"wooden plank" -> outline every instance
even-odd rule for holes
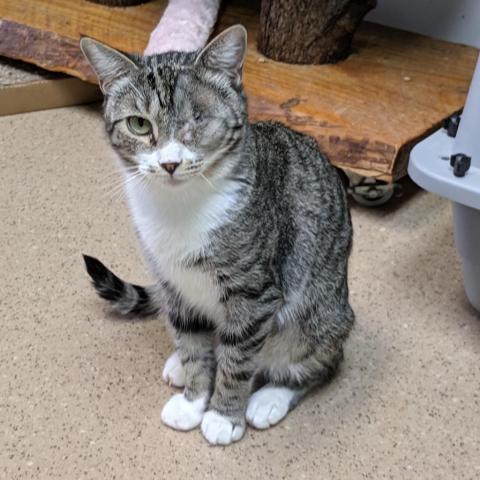
[[[442,120],[462,107],[478,53],[476,49],[431,39],[423,36],[367,23],[363,24],[355,37],[353,54],[345,61],[335,65],[315,66],[293,66],[265,59],[255,48],[255,39],[258,27],[258,3],[240,0],[226,2],[221,11],[217,31],[235,23],[243,23],[249,31],[249,43],[245,74],[245,82],[252,119],[274,119],[314,136],[335,164],[344,169],[390,181],[405,175],[409,148],[439,125]],[[78,39],[83,35],[91,36],[126,52],[142,52],[148,42],[149,34],[163,13],[167,1],[157,0],[136,7],[124,8],[107,7],[80,0],[27,0],[0,4],[0,54],[35,63],[47,69],[65,72],[93,82],[93,75],[79,52]]]
[[[64,72],[95,84],[95,77],[88,63],[79,50],[78,40],[58,35],[58,33],[42,30],[15,22],[6,20],[0,20],[0,54],[13,58],[36,64],[47,70]]]
[[[116,48],[128,51],[142,51],[148,41],[149,33],[157,23],[163,12],[167,3],[165,0],[158,0],[146,3],[138,6],[125,8],[104,6],[83,0],[25,0],[21,2],[15,1],[0,2],[0,19],[9,20],[49,32],[53,32],[62,37],[77,40],[83,35],[96,38]],[[47,48],[45,55],[49,54]]]

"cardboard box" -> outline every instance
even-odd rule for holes
[[[61,77],[59,78],[51,78],[28,81],[24,83],[16,83],[0,85],[0,116],[75,105],[95,102],[101,100],[103,96],[98,86],[70,77]]]

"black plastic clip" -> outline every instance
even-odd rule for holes
[[[469,169],[471,165],[471,158],[465,154],[461,153],[457,153],[450,156],[450,164],[453,168],[453,172],[456,177],[464,177],[466,173]]]
[[[451,137],[455,137],[457,133],[458,129],[461,119],[461,115],[459,114],[455,114],[450,117],[444,120],[443,125],[443,127],[446,131],[448,136]]]

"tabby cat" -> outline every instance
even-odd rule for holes
[[[108,300],[121,314],[161,314],[167,316],[174,333],[175,350],[164,366],[163,380],[184,390],[167,401],[161,414],[162,422],[176,430],[189,430],[199,426],[209,443],[226,445],[241,439],[248,424],[261,430],[277,424],[309,390],[331,378],[343,356],[343,345],[355,318],[348,301],[347,266],[353,233],[344,189],[336,170],[319,150],[314,140],[275,122],[248,122],[246,97],[242,85],[242,72],[246,49],[246,30],[239,24],[224,31],[199,52],[173,52],[148,56],[127,56],[91,39],[83,38],[80,46],[96,73],[105,96],[104,113],[107,134],[120,159],[120,169],[125,178],[126,195],[139,241],[156,283],[148,288],[123,282],[96,259],[85,256],[86,267],[100,296]]]

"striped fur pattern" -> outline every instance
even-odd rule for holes
[[[84,260],[87,271],[92,280],[92,283],[99,296],[109,302],[114,310],[122,315],[132,315],[146,316],[159,313],[161,305],[161,301],[156,300],[157,292],[156,286],[150,287],[145,287],[125,282],[104,266],[98,259],[85,255]]]
[[[331,379],[342,359],[343,345],[355,318],[348,300],[347,269],[352,236],[352,229],[345,193],[337,172],[319,150],[314,140],[275,122],[249,123],[241,78],[246,45],[245,30],[238,25],[225,31],[202,51],[190,54],[174,52],[142,58],[127,57],[86,38],[81,46],[96,71],[105,92],[105,118],[108,135],[118,155],[132,217],[146,259],[159,283],[147,289],[127,285],[95,260],[86,258],[87,267],[98,293],[124,313],[153,312],[160,300],[174,332],[176,352],[166,364],[185,385],[183,393],[173,396],[162,412],[163,422],[175,429],[186,430],[200,426],[205,437],[211,444],[228,444],[241,438],[247,421],[256,428],[266,428],[280,421],[308,390]],[[125,119],[133,115],[148,119],[152,126],[151,134],[138,136],[129,131]],[[163,161],[179,164],[173,174],[162,168]]]

